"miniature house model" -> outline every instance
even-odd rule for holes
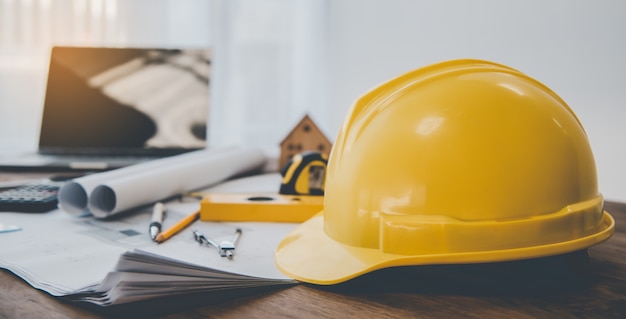
[[[308,115],[305,115],[283,140],[280,144],[279,170],[282,169],[293,156],[304,151],[316,151],[329,156],[332,144],[328,139],[316,125]]]

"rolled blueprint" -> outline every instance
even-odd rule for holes
[[[89,175],[76,179],[64,185],[59,192],[59,201],[61,209],[73,215],[93,214],[97,218],[105,218],[123,211],[187,192],[216,184],[238,174],[264,166],[266,158],[260,150],[250,149],[228,148],[230,149],[213,149],[197,151],[138,164],[106,172]]]

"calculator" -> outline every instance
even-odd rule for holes
[[[44,183],[28,184],[16,187],[11,189],[0,191],[0,211],[21,212],[28,212],[37,213],[46,212],[57,208],[58,202],[57,195],[62,184],[59,182],[52,182],[48,183]]]

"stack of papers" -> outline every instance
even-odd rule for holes
[[[98,219],[92,216],[76,217],[59,210],[43,214],[3,213],[0,217],[0,222],[21,227],[19,231],[0,233],[0,267],[10,270],[36,288],[66,299],[107,306],[182,294],[203,293],[276,285],[289,285],[297,283],[279,272],[274,263],[274,252],[282,238],[295,228],[297,224],[252,222],[234,223],[197,221],[164,243],[156,244],[151,240],[148,230],[151,218],[151,205],[107,220]],[[281,182],[278,173],[251,177],[216,186],[214,190],[219,192],[238,190],[244,192],[267,191],[267,187],[275,188]],[[217,241],[231,239],[237,227],[243,230],[232,259],[221,257],[217,249],[199,244],[194,240],[192,231],[197,230]],[[166,203],[167,212],[164,224],[165,229],[199,208],[198,200],[182,199]]]
[[[70,294],[64,297],[70,300],[91,302],[101,305],[119,304],[161,297],[170,297],[176,295],[211,292],[276,285],[282,285],[292,283],[281,279],[262,278],[226,272],[176,260],[140,251],[125,252],[119,260],[114,272],[109,273],[100,284],[87,292]]]

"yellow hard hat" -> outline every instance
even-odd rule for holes
[[[603,208],[603,199],[598,190],[594,158],[585,132],[578,118],[562,99],[544,85],[517,70],[487,61],[473,60],[454,60],[433,65],[410,72],[381,85],[360,98],[348,113],[330,156],[326,179],[323,211],[300,225],[279,244],[275,257],[278,268],[292,278],[316,284],[335,284],[377,269],[406,265],[476,263],[533,258],[580,250],[609,239],[614,230],[614,220]]]

